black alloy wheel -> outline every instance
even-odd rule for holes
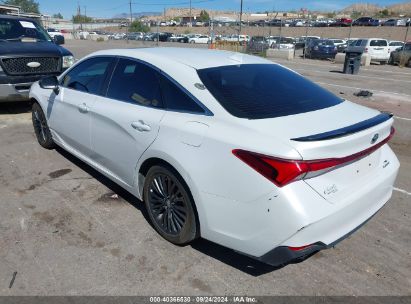
[[[40,105],[36,102],[35,102],[32,107],[32,121],[35,134],[38,141],[41,146],[47,149],[51,149],[55,148],[55,144],[52,138],[52,136],[49,128],[47,122],[46,118],[42,109]]]
[[[144,199],[149,216],[155,228],[164,238],[173,243],[180,245],[188,243],[196,238],[198,230],[197,225],[197,221],[193,205],[193,201],[187,187],[182,179],[174,169],[161,166],[154,166],[148,171],[145,182],[144,189]]]

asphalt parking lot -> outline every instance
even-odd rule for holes
[[[0,104],[0,295],[240,295],[393,295],[411,295],[411,68],[373,65],[362,69],[359,75],[345,75],[340,73],[342,66],[326,61],[296,59],[295,61],[277,61],[291,68],[346,99],[381,110],[393,112],[396,117],[395,125],[397,132],[390,145],[400,159],[401,167],[392,198],[380,212],[360,230],[334,248],[319,253],[304,262],[277,269],[261,264],[225,248],[201,239],[190,246],[178,247],[163,240],[148,223],[142,203],[80,161],[60,149],[50,151],[42,149],[37,143],[32,129],[30,109],[24,104]],[[150,44],[126,43],[122,41],[99,42],[83,41],[67,41],[66,47],[79,58],[95,50],[106,48],[145,46]],[[354,96],[360,89],[372,91],[373,96],[368,98]],[[10,289],[10,283],[15,272],[16,276]]]

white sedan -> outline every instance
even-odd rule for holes
[[[206,44],[208,43],[210,39],[209,36],[203,35],[199,35],[201,36],[189,38],[189,41],[187,42],[194,44],[194,43],[201,44]]]
[[[200,236],[272,265],[278,265],[305,258],[320,250],[333,246],[367,221],[390,199],[400,164],[387,143],[394,133],[392,115],[343,100],[294,72],[263,58],[223,51],[176,48],[107,50],[96,52],[78,62],[59,77],[45,78],[31,87],[30,97],[34,103],[32,115],[35,133],[40,144],[46,148],[62,147],[129,191],[144,202],[153,225],[161,236],[174,244],[187,244]]]

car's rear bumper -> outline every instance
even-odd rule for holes
[[[347,238],[354,233],[368,222],[379,210],[358,226],[349,232],[338,239],[327,245],[322,242],[317,242],[306,247],[300,249],[295,247],[281,246],[277,247],[260,257],[255,258],[262,262],[273,266],[277,266],[289,264],[295,262],[299,262],[304,260],[310,257],[319,251],[326,249],[332,248],[342,241]]]
[[[390,53],[389,53],[382,55],[383,54],[379,55],[381,54],[376,55],[372,54],[371,56],[371,60],[374,61],[388,61],[390,56]]]
[[[24,101],[29,99],[29,91],[32,84],[32,82],[24,82],[26,83],[6,84],[0,84],[0,102],[19,101]]]

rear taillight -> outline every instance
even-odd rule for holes
[[[365,48],[365,49],[364,53],[368,53],[368,48]]]
[[[306,178],[311,178],[325,173],[338,168],[342,166],[353,162],[370,154],[378,149],[390,140],[396,130],[392,126],[390,134],[388,137],[379,143],[367,149],[346,157],[340,158],[333,158],[317,160],[294,160],[284,159],[268,156],[253,152],[237,149],[233,150],[232,153],[255,170],[268,179],[276,185],[282,187],[292,182]]]
[[[309,245],[307,245],[298,247],[294,247],[288,246],[288,250],[289,249],[293,251],[300,251],[308,248],[312,246],[311,244]]]

